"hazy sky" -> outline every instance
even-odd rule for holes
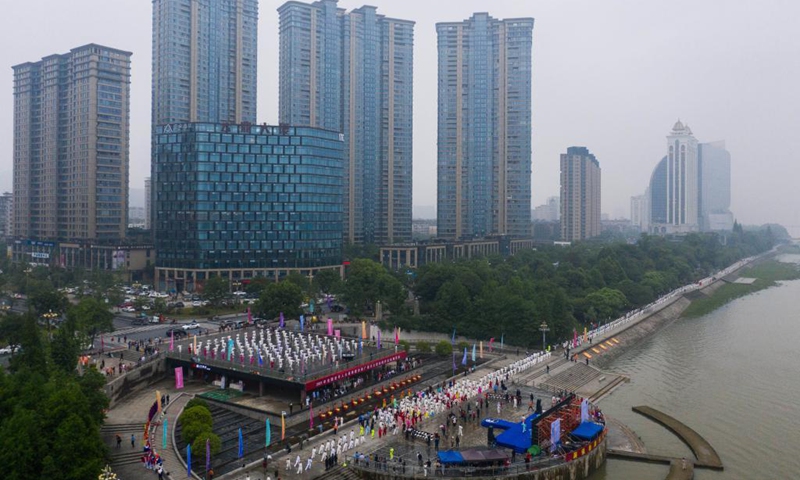
[[[414,205],[420,206],[436,204],[436,125],[437,67],[435,22],[464,20],[477,11],[487,11],[496,18],[527,16],[536,18],[533,36],[533,207],[559,192],[559,155],[572,145],[586,146],[598,157],[602,170],[602,210],[613,217],[629,215],[629,196],[643,193],[656,163],[664,154],[667,134],[678,117],[689,124],[699,141],[725,140],[732,157],[732,212],[744,223],[780,222],[800,233],[800,209],[796,198],[800,180],[800,38],[795,21],[800,15],[800,0],[391,0],[339,0],[339,5],[349,10],[370,3],[386,16],[415,20],[414,147]],[[11,66],[92,42],[133,52],[131,100],[131,188],[141,188],[149,170],[151,38],[151,0],[1,0],[0,36],[3,40],[0,62],[6,69],[0,80],[0,144],[6,145],[0,159],[0,191],[12,188],[13,80]],[[258,120],[276,124],[278,111],[278,18],[276,10],[282,1],[260,0]]]

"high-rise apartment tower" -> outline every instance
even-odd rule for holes
[[[533,18],[494,19],[486,13],[476,13],[470,19],[460,22],[437,24],[438,44],[438,236],[451,239],[478,237],[494,234],[518,236],[529,236],[531,232],[531,96],[532,34],[534,22]]]
[[[337,0],[321,0],[313,3],[290,1],[280,6],[280,51],[279,118],[282,124],[317,127],[341,132],[344,140],[345,175],[343,236],[346,243],[393,243],[411,240],[412,193],[413,33],[415,22],[379,16],[375,7],[365,6],[349,12],[337,7]]]
[[[569,147],[566,154],[561,154],[560,160],[561,170],[561,238],[565,241],[575,241],[584,240],[600,234],[601,206],[601,172],[599,163],[593,154],[585,147]]]
[[[38,241],[116,241],[125,238],[128,212],[130,52],[91,44],[70,50],[68,54],[48,56],[37,62],[24,63],[13,67],[14,73],[14,235],[28,243]]]

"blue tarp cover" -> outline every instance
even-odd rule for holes
[[[571,432],[571,435],[580,439],[590,441],[597,437],[604,429],[603,425],[598,424],[593,422],[582,422],[576,429]]]
[[[526,417],[524,421],[525,425],[525,430],[523,431],[522,422],[512,424],[507,430],[496,436],[496,443],[500,446],[512,449],[521,454],[526,452],[531,445],[531,422],[539,416],[535,413]]]
[[[447,450],[449,451],[440,451],[437,453],[439,461],[444,464],[463,463],[463,457],[459,451]]]
[[[481,421],[481,426],[486,428],[491,427],[507,430],[518,424],[516,423],[512,422],[502,419],[490,418],[486,418]]]

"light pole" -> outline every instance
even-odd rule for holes
[[[54,313],[51,309],[48,312],[42,315],[47,321],[48,331],[48,337],[51,337],[51,324],[52,320],[58,317],[58,313]]]
[[[542,350],[545,351],[546,339],[546,332],[549,331],[549,328],[545,321],[543,321],[540,326],[539,329],[542,333],[542,346],[543,344]]]

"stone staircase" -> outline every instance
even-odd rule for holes
[[[572,392],[603,375],[601,371],[581,363],[574,363],[572,366],[560,372],[543,382],[539,384],[539,387],[553,392],[564,391]]]

